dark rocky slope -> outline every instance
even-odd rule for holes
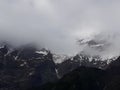
[[[55,83],[50,83],[46,84],[41,87],[37,87],[36,90],[120,90],[120,72],[119,74],[120,70],[120,56],[118,59],[110,63],[108,67],[104,70],[99,69],[92,67],[93,68],[89,67],[80,67],[63,76],[63,78],[62,78]],[[31,90],[33,90],[32,88]]]
[[[30,46],[26,45],[28,46],[26,46],[11,50],[10,52],[9,47],[5,46],[2,46],[0,49],[0,90],[22,90],[32,87],[40,86],[48,82],[53,82],[57,80],[57,74],[56,76],[55,66],[56,68],[54,61],[53,63],[52,53],[50,51],[43,49],[41,49],[39,50],[34,47]]]
[[[66,90],[115,90],[120,90],[119,88],[120,82],[120,58],[114,61],[110,60],[111,61],[112,61],[108,66],[108,60],[102,61],[100,57],[99,56],[93,57],[88,56],[83,54],[78,54],[75,56],[67,58],[61,63],[57,63],[57,64],[54,62],[53,55],[50,51],[43,48],[39,49],[34,46],[30,45],[23,46],[18,48],[13,48],[8,45],[2,45],[0,48],[0,90]],[[117,86],[116,88],[114,87]]]

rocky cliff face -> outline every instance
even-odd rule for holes
[[[93,67],[87,67],[81,66],[78,68],[74,70],[73,70],[65,75],[59,80],[57,81],[59,82],[46,84],[45,85],[41,87],[37,87],[38,90],[120,90],[120,58],[119,58],[117,59],[116,60],[111,62],[105,70],[104,68],[104,70]]]
[[[73,70],[81,66],[92,67],[101,69],[105,69],[111,61],[114,61],[114,58],[110,59],[104,59],[104,61],[101,57],[97,56],[91,56],[84,54],[77,54],[77,55],[66,59],[61,63],[59,63],[55,66],[57,66],[58,73],[60,77],[61,77]]]
[[[57,80],[57,76],[56,74],[55,67],[56,67],[54,62],[53,61],[52,53],[50,51],[43,49],[38,50],[34,47],[28,46],[18,48],[11,51],[10,52],[9,47],[5,46],[2,46],[0,49],[0,82],[0,88],[3,89],[7,88],[12,90],[12,89],[16,88],[20,89],[21,88],[22,90],[22,87],[27,88],[28,86],[32,86],[32,87],[44,84],[48,82],[53,82]]]
[[[102,61],[102,59],[98,56],[90,56],[83,54],[78,54],[72,57],[63,56],[65,57],[59,56],[55,56],[55,54],[52,54],[50,51],[43,48],[39,49],[34,46],[30,45],[27,45],[16,48],[10,47],[9,45],[5,44],[0,46],[0,89],[15,90],[23,90],[29,88],[33,88],[38,87],[45,84],[49,82],[54,82],[61,78],[65,75],[79,67],[83,66],[95,68],[104,69],[108,66],[108,62],[113,61],[111,60],[106,60]],[[58,64],[58,60],[60,60],[63,62],[59,62]]]

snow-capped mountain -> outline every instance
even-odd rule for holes
[[[77,68],[81,66],[94,67],[102,69],[105,69],[110,62],[114,60],[115,59],[111,59],[103,60],[101,57],[97,56],[93,56],[87,55],[83,53],[80,53],[74,56],[68,57],[70,56],[54,54],[44,48],[39,49],[34,46],[30,45],[23,46],[15,48],[12,47],[4,44],[0,46],[0,77],[2,77],[0,80],[0,85],[2,89],[7,89],[3,86],[7,86],[10,90],[12,90],[15,88],[21,88],[21,90],[22,90],[22,87],[27,88],[28,85],[32,87],[34,87],[42,85],[48,82],[53,82],[62,77],[66,74]]]
[[[57,63],[56,67],[57,65],[58,76],[61,77],[73,70],[81,66],[94,67],[94,68],[105,69],[108,67],[109,63],[117,59],[117,57],[112,58],[108,59],[103,59],[102,57],[98,56],[93,56],[87,55],[83,53],[80,53],[72,57],[68,57],[67,59],[64,59],[64,61],[60,63]]]
[[[5,46],[1,46],[0,51],[0,77],[3,77],[0,79],[0,83],[1,89],[7,89],[3,87],[5,86],[10,90],[14,90],[14,88],[22,88],[22,86],[19,86],[23,83],[27,83],[27,84],[25,84],[24,88],[27,88],[27,86],[29,83],[29,86],[38,86],[44,84],[48,82],[52,82],[57,80],[56,69],[55,71],[56,67],[55,64],[53,60],[52,53],[49,51],[42,48],[43,49],[37,49],[36,47],[32,47],[27,45],[28,46],[21,47],[14,49],[11,51],[9,50],[9,46],[8,48],[5,44]]]

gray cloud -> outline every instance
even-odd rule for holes
[[[0,36],[1,40],[5,40],[13,42],[17,44],[21,44],[25,43],[34,42],[40,45],[42,44],[44,45],[53,51],[58,53],[73,54],[81,50],[76,44],[76,40],[82,38],[86,39],[95,38],[96,35],[100,36],[99,37],[98,39],[102,38],[101,37],[105,37],[110,35],[112,37],[107,39],[112,45],[109,47],[107,47],[107,51],[103,51],[105,53],[112,51],[112,55],[114,52],[114,54],[119,53],[119,49],[120,39],[119,35],[120,24],[119,26],[120,20],[120,10],[119,12],[120,5],[120,1],[118,0],[73,0],[22,0],[0,0]]]

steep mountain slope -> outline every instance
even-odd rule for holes
[[[61,78],[58,82],[54,83],[50,83],[43,85],[45,86],[39,87],[35,90],[120,90],[120,72],[119,74],[120,68],[120,57],[114,61],[111,62],[105,70],[98,69],[93,67],[92,68],[90,67],[80,67],[74,70],[63,76],[63,78]]]
[[[111,62],[108,66],[106,70],[107,72],[107,78],[106,82],[107,82],[106,86],[104,90],[120,90],[120,58],[119,56],[116,60]]]
[[[104,61],[101,57],[97,56],[92,56],[81,53],[82,54],[77,54],[77,55],[64,60],[62,63],[57,63],[56,67],[57,65],[58,75],[61,77],[73,70],[81,66],[94,67],[94,68],[105,69],[108,65],[109,63],[115,60],[115,58],[109,59],[105,59]]]
[[[94,73],[93,69],[97,70],[94,68],[99,68],[98,71],[101,69],[106,69],[107,65],[108,67],[109,62],[113,61],[115,59],[107,60],[103,60],[98,56],[90,56],[83,53],[78,54],[72,57],[68,57],[63,55],[59,55],[53,54],[48,50],[47,50],[44,48],[39,49],[32,45],[27,45],[16,48],[11,47],[11,46],[6,44],[2,44],[0,48],[0,89],[6,90],[25,90],[27,89],[40,87],[42,85],[46,85],[47,82],[48,84],[47,88],[48,87],[53,87],[54,81],[55,83],[58,79],[63,80],[67,73],[68,77],[69,77],[69,74],[71,72],[74,74],[74,69],[78,70],[78,71],[75,75],[79,75],[79,71],[77,68],[82,66],[86,66],[82,69],[83,70]],[[107,73],[111,73],[110,69],[113,73],[113,69],[112,69],[107,68]],[[80,70],[81,75],[84,75],[87,73],[85,72],[81,73],[81,71]],[[111,66],[109,67],[112,67],[112,63],[110,64]],[[85,78],[89,77],[89,75],[85,77]],[[109,81],[110,79],[110,75],[108,79]],[[58,86],[60,85],[60,88],[61,86],[58,82]],[[73,86],[70,88],[74,88],[74,85]],[[70,76],[74,78],[74,75],[72,76]],[[77,84],[73,82],[72,84]],[[103,71],[104,73],[104,70],[100,70]],[[93,74],[94,75],[90,77],[92,77],[95,75]],[[80,68],[78,69],[82,70]],[[58,61],[60,60],[61,62]],[[81,77],[84,78],[83,76]],[[118,59],[117,61],[119,61]],[[119,64],[118,62],[117,64]],[[50,81],[50,85],[49,83]],[[95,82],[94,84],[96,84]],[[116,67],[116,64],[115,65]],[[89,70],[90,68],[90,71]],[[95,74],[96,76],[96,73]],[[76,79],[76,76],[75,77]],[[61,78],[63,79],[60,79]],[[52,86],[51,85],[52,83]]]
[[[54,62],[53,59],[51,52],[47,50],[43,49],[38,50],[37,48],[33,47],[26,45],[28,46],[18,48],[11,51],[9,51],[9,47],[5,46],[2,46],[2,48],[0,48],[0,89],[16,90],[17,89],[22,90],[31,86],[32,87],[34,87],[39,86],[48,82],[52,82],[57,80],[57,76],[56,74],[55,67],[56,67]]]
[[[105,85],[104,80],[104,76],[106,76],[106,72],[103,70],[98,69],[94,68],[82,67],[80,67],[76,69],[67,74],[56,83],[51,84],[50,83],[51,87],[49,86],[48,88],[48,85],[42,87],[38,89],[35,90],[103,90],[103,89]]]

